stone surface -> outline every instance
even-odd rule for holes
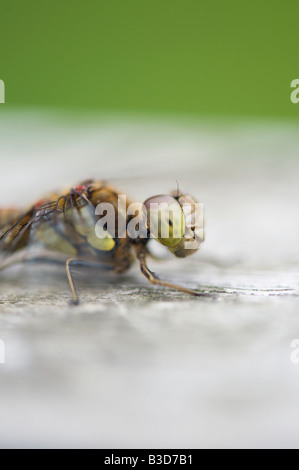
[[[57,186],[73,184],[90,176],[115,178],[123,188],[142,200],[152,195],[173,189],[177,177],[181,185],[204,202],[206,215],[206,241],[198,255],[186,260],[167,259],[150,264],[163,278],[195,288],[208,295],[198,298],[149,286],[136,267],[119,278],[96,271],[78,270],[77,276],[82,305],[71,308],[64,270],[58,266],[44,265],[16,266],[0,274],[0,338],[6,345],[6,364],[0,364],[0,447],[7,447],[196,447],[298,447],[297,425],[299,409],[299,365],[291,363],[291,342],[299,336],[298,298],[299,294],[298,149],[298,129],[286,124],[243,123],[224,126],[190,122],[170,122],[102,119],[85,123],[61,121],[33,115],[29,118],[21,114],[1,115],[0,135],[1,169],[1,204],[26,204]]]

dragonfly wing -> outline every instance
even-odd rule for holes
[[[32,238],[42,243],[47,248],[62,252],[68,255],[92,258],[99,258],[99,253],[104,252],[110,252],[114,249],[115,241],[111,235],[107,232],[100,238],[97,237],[95,230],[98,219],[95,213],[95,208],[83,192],[71,192],[67,195],[60,198],[55,202],[55,207],[50,208],[45,206],[40,208],[36,214],[35,220],[32,225]]]
[[[28,243],[29,238],[30,234],[30,229],[32,224],[34,220],[34,210],[32,209],[27,212],[18,216],[0,228],[0,251],[13,253],[14,252],[25,247]]]
[[[76,188],[64,196],[59,197],[54,195],[48,202],[44,202],[33,207],[25,213],[18,216],[0,229],[0,252],[11,254],[30,245],[39,245],[47,250],[64,253],[67,257],[86,259],[103,262],[116,267],[122,265],[121,272],[130,264],[127,245],[123,247],[117,242],[114,234],[110,234],[106,230],[96,234],[96,226],[100,217],[96,215],[94,202],[89,199],[90,193],[84,190],[80,191]],[[93,189],[93,195],[98,193]],[[122,263],[121,258],[125,259]]]

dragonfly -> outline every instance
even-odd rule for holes
[[[0,210],[0,252],[5,258],[0,270],[25,261],[43,261],[34,254],[26,254],[26,249],[33,244],[40,245],[52,253],[63,255],[66,268],[66,272],[74,304],[79,305],[79,298],[72,271],[75,266],[97,267],[110,270],[117,274],[123,273],[129,269],[134,261],[138,261],[141,273],[153,284],[197,296],[204,295],[197,291],[162,280],[149,269],[147,261],[150,254],[149,242],[152,237],[159,243],[167,247],[174,256],[181,258],[194,254],[203,242],[203,236],[198,234],[198,228],[192,217],[197,202],[192,196],[183,193],[178,189],[169,194],[150,197],[143,204],[145,211],[140,215],[138,225],[145,224],[145,236],[133,236],[128,227],[134,218],[132,214],[128,213],[128,208],[135,203],[126,196],[124,205],[120,210],[119,203],[120,191],[105,181],[87,180],[76,186],[61,193],[53,193],[40,200],[23,212],[5,209]],[[103,236],[98,236],[95,227],[108,214],[96,212],[100,204],[109,204],[114,210],[114,233],[109,233],[109,222],[101,226]],[[151,237],[151,221],[148,210],[151,204],[156,202],[172,206],[172,212],[160,210],[155,236]],[[187,202],[190,209],[187,215],[183,212],[183,207]],[[165,227],[169,228],[167,237],[162,237],[162,232]],[[178,233],[174,233],[174,221],[178,227]],[[186,242],[192,243],[191,248],[186,249]],[[185,220],[189,217],[189,223]]]

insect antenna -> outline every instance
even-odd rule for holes
[[[176,178],[177,188],[177,198],[179,198],[180,193],[179,184],[178,180]]]

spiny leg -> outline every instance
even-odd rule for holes
[[[199,293],[191,289],[185,288],[185,287],[174,284],[160,280],[147,266],[145,263],[141,263],[140,266],[141,271],[148,280],[153,284],[172,289],[189,294],[193,295],[194,296],[205,296],[205,294]]]
[[[138,247],[136,251],[137,257],[140,263],[140,268],[143,275],[153,284],[172,289],[189,294],[195,296],[205,296],[207,294],[199,293],[191,289],[164,281],[160,280],[148,267],[146,263],[146,256],[147,254],[146,247]]]
[[[0,271],[2,271],[6,269],[15,265],[20,264],[34,262],[39,263],[37,262],[48,263],[65,263],[65,256],[64,259],[60,257],[57,255],[52,256],[48,254],[44,256],[40,255],[37,255],[33,253],[21,253],[16,256],[11,257],[7,261],[2,264],[0,264]]]
[[[65,256],[64,259],[63,259],[57,255],[52,255],[48,254],[47,256],[39,256],[35,254],[31,253],[21,253],[16,256],[13,257],[7,261],[0,265],[0,271],[2,271],[6,269],[15,265],[20,264],[32,262],[36,262],[36,263],[40,262],[45,263],[65,263]]]
[[[84,260],[76,259],[76,258],[65,261],[65,256],[59,257],[59,254],[48,254],[45,256],[41,256],[31,253],[21,253],[0,265],[0,272],[8,268],[18,264],[33,262],[40,263],[47,263],[66,264],[67,274],[70,287],[73,297],[75,306],[79,304],[79,300],[73,278],[71,272],[71,265],[74,264],[85,266],[94,267],[109,270],[113,270],[113,266],[111,266],[102,262],[95,262]]]
[[[77,265],[88,267],[94,267],[109,270],[113,270],[113,266],[99,262],[95,262],[74,258],[72,258],[66,261],[66,268],[68,280],[71,292],[72,292],[73,299],[72,304],[75,305],[79,305],[80,302],[74,280],[71,271],[72,266]]]
[[[16,259],[12,259],[0,265],[0,271],[2,271],[14,265],[23,263],[26,260],[22,257],[20,257]]]
[[[79,305],[79,300],[77,292],[74,281],[72,276],[71,269],[71,264],[73,264],[78,260],[74,259],[68,259],[66,263],[66,268],[68,280],[71,292],[72,292],[73,300],[73,304],[75,305]]]

